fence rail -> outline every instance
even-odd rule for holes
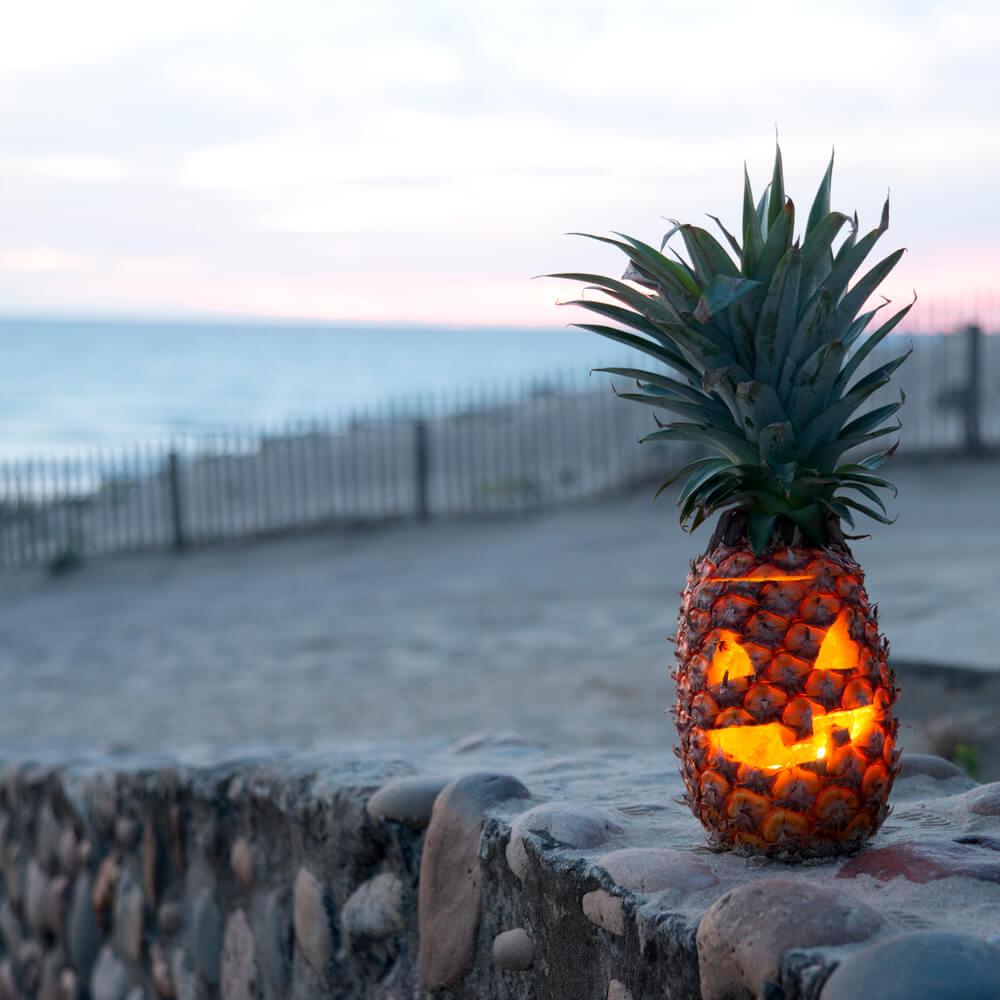
[[[390,520],[519,511],[589,497],[660,476],[698,452],[689,446],[634,442],[652,428],[650,410],[617,400],[603,381],[588,389],[560,380],[459,397],[440,395],[404,412],[375,408],[337,421],[330,419],[264,431],[241,431],[179,438],[156,445],[106,450],[66,458],[0,461],[0,566],[44,564],[59,568],[91,554],[172,548],[179,551],[220,541]],[[890,401],[906,391],[902,454],[951,449],[977,454],[1000,445],[1000,336],[985,336],[973,327],[963,333],[914,338],[914,355],[874,404]],[[889,338],[861,370],[869,370],[906,348],[904,338]]]

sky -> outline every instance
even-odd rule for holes
[[[0,313],[180,316],[211,313],[311,319],[476,324],[556,325],[570,318],[555,305],[578,289],[537,275],[574,269],[619,275],[623,264],[615,251],[565,233],[623,231],[657,244],[673,218],[707,224],[706,211],[738,228],[744,161],[760,190],[769,178],[776,127],[780,134],[789,192],[804,218],[832,148],[836,149],[833,207],[860,213],[862,228],[874,227],[886,192],[891,190],[892,224],[880,247],[909,249],[883,291],[896,301],[920,294],[918,317],[954,318],[957,310],[1000,308],[995,276],[1000,272],[1000,6],[987,2],[727,2],[506,0],[500,5],[467,0],[174,1],[157,5],[111,0],[34,0],[5,11],[0,57]]]

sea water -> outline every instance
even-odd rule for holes
[[[479,327],[411,327],[284,324],[253,322],[143,322],[54,319],[4,319],[0,321],[0,458],[58,455],[119,444],[157,442],[178,436],[241,428],[258,429],[314,419],[349,419],[351,415],[473,402],[494,392],[517,393],[557,380],[585,387],[590,369],[601,364],[634,364],[643,357],[582,330]]]

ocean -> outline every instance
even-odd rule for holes
[[[255,322],[143,322],[55,319],[0,319],[0,458],[64,455],[114,445],[162,441],[176,436],[245,428],[265,428],[320,418],[343,419],[373,408],[413,409],[430,396],[447,406],[492,391],[508,392],[557,379],[585,387],[589,370],[598,365],[633,363],[643,357],[586,332],[560,327],[551,329],[410,327],[286,324]]]

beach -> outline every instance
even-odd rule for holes
[[[671,636],[688,562],[707,545],[708,528],[690,537],[677,528],[673,493],[655,500],[647,486],[610,497],[527,513],[436,520],[212,548],[179,556],[169,553],[94,558],[72,573],[53,578],[39,567],[0,574],[0,730],[7,751],[123,746],[134,750],[266,744],[309,746],[420,741],[438,745],[478,734],[503,734],[546,747],[615,746],[671,750]],[[1000,656],[992,636],[1000,531],[994,513],[1000,490],[1000,466],[995,462],[898,462],[889,475],[900,488],[895,526],[871,525],[873,537],[853,543],[904,687],[902,744],[909,750],[928,749],[927,721],[952,716],[960,726],[1000,698]],[[985,747],[982,766],[992,767],[992,749]]]

